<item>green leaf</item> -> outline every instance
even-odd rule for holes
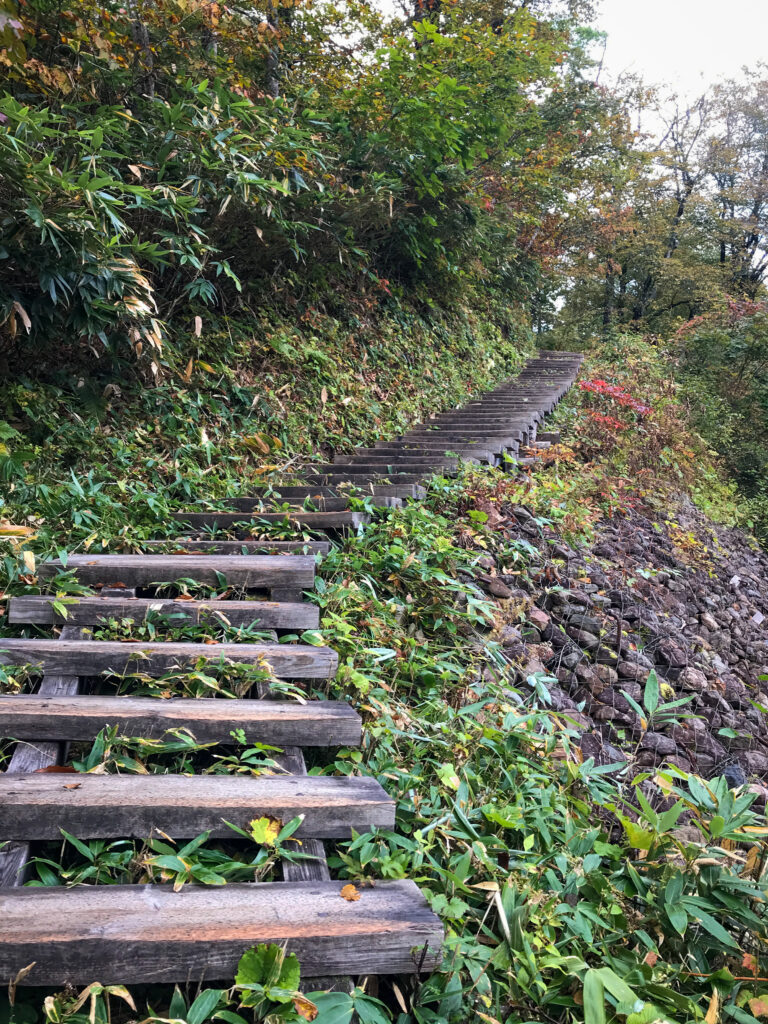
[[[604,989],[603,981],[598,970],[591,969],[586,972],[584,979],[583,993],[584,1024],[606,1024]]]
[[[670,922],[677,932],[682,936],[685,934],[688,921],[688,916],[685,910],[678,905],[672,905],[665,902],[664,909]]]
[[[659,705],[660,687],[658,677],[654,669],[650,671],[644,690],[643,702],[646,710],[650,716],[655,712]]]
[[[350,995],[346,993],[322,992],[311,992],[306,995],[317,1007],[319,1012],[313,1024],[350,1024],[355,1010],[355,1005]]]
[[[187,1024],[201,1024],[209,1018],[218,1004],[225,996],[225,990],[208,989],[200,993],[189,1008],[186,1016]]]

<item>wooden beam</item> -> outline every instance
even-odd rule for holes
[[[258,532],[259,523],[285,523],[301,528],[320,530],[338,530],[355,529],[368,522],[370,517],[360,512],[343,511],[339,512],[308,512],[298,510],[290,512],[250,512],[187,512],[175,513],[173,518],[183,524],[188,524],[194,529],[212,528],[229,529],[238,524],[252,524],[250,528],[251,532]]]
[[[88,584],[101,583],[105,585],[121,583],[130,588],[151,586],[160,583],[171,583],[182,578],[191,578],[197,582],[218,586],[222,576],[228,585],[269,590],[274,587],[308,589],[313,586],[315,571],[314,557],[302,555],[225,555],[105,554],[69,556],[66,566],[59,560],[41,563],[38,570],[41,578],[50,579],[63,569],[74,570],[79,581]]]
[[[49,596],[33,596],[14,597],[9,601],[8,614],[9,622],[14,623],[91,625],[109,618],[126,619],[142,622],[151,614],[172,616],[175,621],[198,625],[228,623],[234,626],[258,625],[266,629],[316,629],[319,623],[319,608],[309,603],[285,603],[265,601],[200,600],[180,601],[158,598],[144,599],[132,598],[126,599],[101,596],[57,599]],[[55,610],[54,603],[64,604],[66,616]]]
[[[354,709],[342,701],[309,701],[305,703],[219,698],[177,698],[166,700],[150,697],[76,696],[49,696],[40,694],[0,696],[0,737],[39,741],[92,740],[105,725],[117,726],[122,736],[160,739],[170,729],[188,728],[198,742],[234,743],[231,732],[242,729],[247,741],[277,746],[358,746],[361,741],[361,721]],[[30,766],[17,770],[34,771],[39,766]],[[25,742],[19,749],[29,749]]]
[[[331,678],[337,670],[338,656],[331,648],[288,644],[217,644],[164,642],[152,643],[126,643],[107,641],[63,641],[2,638],[0,642],[0,664],[41,666],[45,672],[70,676],[98,675],[103,673],[122,674],[134,672],[158,676],[167,672],[190,667],[200,659],[211,661],[221,660],[271,669],[275,676],[287,678]]]
[[[294,541],[273,541],[268,538],[261,540],[210,540],[204,535],[200,535],[199,539],[185,537],[162,540],[141,541],[142,546],[151,549],[160,549],[170,554],[180,554],[185,553],[202,555],[221,554],[243,555],[263,553],[267,554],[292,552],[310,554],[328,554],[331,544],[327,541],[308,540]]]
[[[304,815],[295,837],[350,838],[352,829],[364,833],[374,826],[392,828],[395,820],[395,804],[375,779],[366,777],[202,775],[190,776],[166,774],[133,775],[61,774],[0,774],[0,816],[3,838],[22,841],[60,840],[62,828],[81,839],[130,837],[147,838],[155,828],[174,838],[192,838],[207,830],[217,838],[236,837],[225,821],[247,830],[250,820],[266,816],[284,823]]]
[[[434,970],[441,963],[442,926],[415,884],[409,881],[379,882],[373,887],[360,887],[360,899],[351,903],[340,896],[344,881],[295,883],[231,884],[224,887],[185,886],[178,894],[163,886],[100,886],[24,888],[0,892],[0,978],[13,978],[24,966],[35,965],[19,984],[54,986],[87,984],[97,978],[103,985],[185,981],[191,978],[230,983],[243,952],[259,943],[276,943],[299,955],[303,978],[334,974],[392,974]]]

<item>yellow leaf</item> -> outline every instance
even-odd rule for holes
[[[4,536],[13,537],[28,537],[33,535],[34,531],[29,527],[11,524],[6,521],[0,524],[0,537]]]
[[[340,894],[343,899],[350,902],[360,901],[361,895],[358,889],[352,884],[345,884],[340,891]]]
[[[471,887],[486,891],[495,892],[499,891],[498,883],[494,881],[484,881],[486,882],[474,883]]]
[[[704,1019],[705,1024],[717,1024],[719,1016],[719,994],[717,989],[714,989],[712,994],[707,1012]]]
[[[209,363],[198,360],[197,364],[200,368],[209,373],[215,373],[214,369]]]
[[[253,819],[250,823],[250,832],[254,842],[268,846],[273,846],[282,827],[282,822],[278,819],[266,816],[257,819]]]
[[[29,573],[34,573],[36,564],[34,553],[29,549],[23,551],[23,562]]]

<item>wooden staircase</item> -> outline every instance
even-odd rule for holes
[[[53,580],[64,568],[92,592],[60,603],[52,596],[25,595],[10,600],[9,621],[21,626],[62,627],[59,638],[0,639],[0,664],[34,666],[43,678],[35,694],[0,696],[0,735],[19,740],[0,782],[0,882],[0,983],[32,964],[21,985],[231,980],[242,952],[258,943],[277,942],[299,955],[303,976],[329,985],[335,975],[410,973],[433,970],[440,964],[444,930],[419,890],[410,880],[363,886],[354,902],[342,898],[343,881],[331,881],[323,842],[395,823],[395,804],[375,778],[307,776],[302,748],[360,745],[360,718],[346,702],[273,699],[268,680],[313,681],[333,678],[339,658],[331,648],[279,640],[279,635],[318,627],[318,609],[303,599],[314,584],[316,555],[328,551],[329,541],[259,537],[259,527],[281,520],[298,531],[332,532],[363,528],[369,516],[349,507],[350,496],[368,496],[375,505],[392,507],[425,496],[424,480],[435,472],[454,474],[463,460],[490,466],[519,455],[535,439],[538,424],[566,392],[578,371],[579,355],[544,352],[515,379],[463,408],[438,416],[403,436],[306,469],[304,479],[231,500],[226,508],[179,513],[178,520],[194,533],[226,528],[245,538],[237,540],[200,535],[146,543],[146,553],[82,555],[41,565],[40,577]],[[252,819],[267,816],[285,822],[303,816],[296,838],[309,860],[282,860],[282,881],[209,887],[186,884],[178,893],[165,885],[23,887],[31,842],[60,839],[62,828],[79,838],[146,837],[156,829],[172,839],[232,835],[225,821],[244,829]],[[64,761],[67,742],[90,741],[108,724],[126,736],[160,739],[170,729],[187,728],[199,743],[231,744],[235,729],[248,741],[281,748],[273,775],[152,775],[64,774],[45,770]],[[264,669],[255,698],[158,698],[100,692],[106,679],[138,673],[150,677],[191,666],[226,662]],[[217,620],[266,631],[267,639],[259,643],[125,642],[92,639],[92,628],[108,620],[143,622],[151,611],[194,626]],[[227,597],[204,599],[173,593],[177,581],[227,590]]]

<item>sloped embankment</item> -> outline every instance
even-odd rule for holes
[[[592,544],[572,548],[522,506],[513,507],[504,525],[511,535],[524,539],[538,551],[530,577],[503,577],[497,582],[514,585],[509,595],[528,605],[524,626],[504,625],[500,637],[506,656],[527,676],[544,671],[558,681],[549,687],[553,708],[567,712],[580,725],[582,754],[603,763],[632,760],[637,767],[652,767],[667,762],[709,778],[724,774],[733,785],[754,783],[763,801],[768,794],[768,590],[768,557],[740,530],[715,526],[688,501],[682,500],[675,520],[660,524],[638,511],[602,524]],[[662,702],[687,699],[673,714],[644,719],[628,698],[642,706],[643,686],[653,668],[659,676]]]

